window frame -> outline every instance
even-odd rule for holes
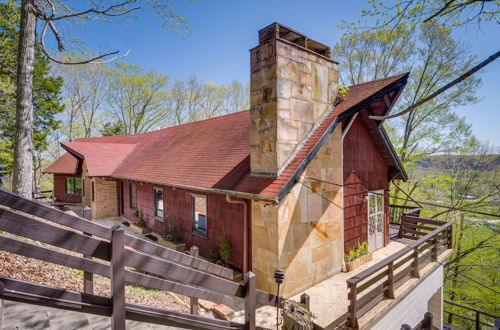
[[[191,197],[190,195],[191,201],[191,214],[192,230],[192,234],[201,237],[205,239],[208,239],[208,231],[209,233],[208,226],[208,197],[207,195],[191,193]],[[205,200],[205,225],[206,229],[204,232],[196,228],[195,223],[195,215],[196,210],[195,203],[196,198],[204,198]]]
[[[82,190],[83,192],[82,183],[82,178],[78,177],[65,177],[65,194],[70,195],[77,195],[82,196]],[[80,191],[78,192],[76,192],[76,180],[80,180]],[[73,189],[68,189],[68,185],[69,181],[71,183],[70,186]]]
[[[153,186],[153,202],[154,218],[159,221],[164,222],[165,212],[165,195],[163,187],[161,187]],[[157,207],[156,191],[161,191],[162,195],[162,201],[163,207],[162,212],[162,216],[157,215],[158,210]]]
[[[132,182],[130,182],[129,185],[129,207],[132,209],[137,209],[137,187],[136,183]],[[132,193],[132,190],[134,190],[135,194],[133,199]],[[133,187],[134,189],[131,188]]]

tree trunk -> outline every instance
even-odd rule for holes
[[[32,139],[33,131],[33,84],[36,30],[36,21],[34,0],[22,0],[21,9],[21,20],[19,36],[17,79],[16,121],[13,179],[13,192],[25,198],[31,198],[33,178],[33,143]]]

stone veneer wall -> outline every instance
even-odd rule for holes
[[[91,182],[94,182],[94,201],[91,201],[92,217],[98,219],[118,216],[117,182],[117,181],[104,177],[93,177]]]
[[[118,202],[117,181],[106,177],[91,177],[88,175],[88,171],[85,160],[83,161],[82,168],[83,189],[84,191],[82,198],[82,204],[91,207],[92,211],[92,218],[99,219],[118,216]],[[94,201],[92,201],[92,183],[94,183]]]
[[[338,64],[314,52],[287,41],[279,39],[274,39],[266,43],[258,46],[251,50],[251,79],[250,83],[251,95],[250,101],[251,107],[251,170],[253,175],[262,176],[276,176],[286,164],[314,126],[318,123],[325,112],[333,103],[338,91]]]
[[[311,177],[331,182],[342,184],[342,146],[341,129],[339,125],[334,131],[327,141],[320,149],[300,179],[306,186],[298,182],[277,207],[264,202],[252,201],[252,269],[257,277],[257,287],[268,292],[276,292],[276,287],[273,277],[274,270],[278,268],[285,269],[286,277],[283,287],[283,293],[284,297],[290,297],[332,276],[341,270],[343,258],[343,190],[337,186],[321,183],[305,178]],[[331,200],[335,205],[324,199]]]

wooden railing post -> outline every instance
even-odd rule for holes
[[[431,330],[432,328],[433,314],[429,312],[427,312],[424,314],[424,318],[422,322],[422,330]]]
[[[91,294],[93,294],[93,274],[89,272],[84,271],[83,274],[83,289],[84,293]],[[87,206],[85,206],[82,210],[82,217],[87,220],[91,221],[91,209]],[[88,255],[84,255],[85,258],[92,259],[92,257]],[[83,233],[89,236],[93,236],[91,234],[85,233]]]
[[[190,297],[190,313],[194,315],[199,315],[199,305],[198,298],[192,297]],[[195,258],[197,258],[199,255],[199,251],[198,247],[193,245],[190,249],[190,255]]]
[[[245,285],[245,328],[250,330],[254,330],[256,327],[256,279],[255,275],[251,272],[247,272],[244,279]]]
[[[300,296],[300,300],[301,304],[302,304],[308,309],[310,309],[310,296],[306,293],[305,293]]]
[[[476,330],[480,330],[480,315],[479,311],[476,310],[475,313],[475,326]]]
[[[437,238],[434,238],[432,241],[433,246],[432,247],[432,257],[433,261],[438,261],[438,242]]]
[[[419,255],[418,246],[415,246],[413,252],[413,258],[411,274],[413,276],[411,277],[420,278],[419,269]]]
[[[119,225],[112,226],[111,249],[111,283],[112,305],[112,330],[121,330],[125,329],[125,320],[126,316],[125,305],[125,271],[124,264],[125,266],[124,255],[124,229]]]
[[[448,249],[452,249],[453,248],[452,244],[453,238],[453,233],[452,226],[450,226],[449,228],[448,226],[448,231],[447,236],[448,240],[447,245],[448,245]]]
[[[394,299],[395,298],[394,291],[394,262],[390,262],[388,265],[388,283],[386,293],[386,297],[390,299]]]
[[[349,299],[350,301],[348,313],[349,314],[348,319],[348,326],[352,328],[357,328],[357,285],[355,284],[348,284],[349,288],[350,288],[349,293]]]

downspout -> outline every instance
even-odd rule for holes
[[[243,205],[243,224],[244,228],[243,239],[243,274],[246,274],[248,271],[248,204],[247,200],[241,199],[233,199],[233,197],[229,195],[226,195],[226,201],[229,203],[235,204],[239,204]]]

